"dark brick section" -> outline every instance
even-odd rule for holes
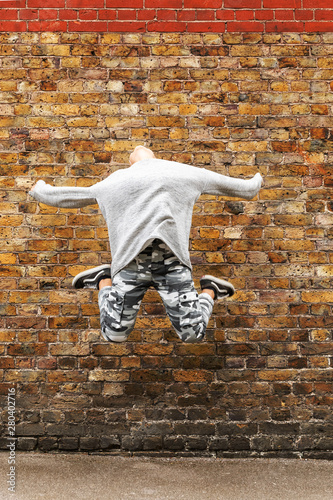
[[[36,437],[34,429],[30,427],[26,432],[27,436],[18,437],[16,447],[17,451],[25,451],[64,452],[77,451],[95,453],[108,453],[117,454],[121,453],[154,455],[157,451],[186,456],[201,455],[227,457],[293,457],[333,459],[332,425],[309,424],[264,422],[259,424],[211,423],[198,422],[194,425],[187,421],[180,425],[162,421],[157,421],[144,425],[128,425],[126,435],[119,434],[116,426],[104,426],[100,427],[88,426],[84,429],[77,425],[70,429],[67,425],[60,426],[55,435],[48,437],[41,436]],[[8,442],[6,438],[1,438],[0,449],[5,451]]]

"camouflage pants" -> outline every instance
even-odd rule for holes
[[[159,292],[171,322],[180,338],[185,342],[197,342],[203,339],[208,321],[212,312],[214,301],[208,294],[203,293],[199,296],[194,287],[190,269],[183,265],[165,244],[160,240],[156,239],[147,247],[127,266],[114,276],[111,287],[105,287],[100,290],[98,299],[100,311],[101,331],[105,340],[116,342],[124,342],[133,329],[143,296],[151,285]]]

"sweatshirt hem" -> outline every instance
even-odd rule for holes
[[[192,265],[190,259],[186,260],[180,256],[178,252],[174,251],[174,250],[166,238],[160,235],[153,235],[147,239],[144,244],[140,246],[140,250],[132,253],[134,254],[127,260],[125,264],[113,268],[112,263],[111,264],[111,279],[113,279],[115,275],[128,266],[154,239],[159,239],[165,243],[173,254],[178,258],[181,263],[192,271]]]

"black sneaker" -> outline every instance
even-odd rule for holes
[[[100,280],[105,278],[111,278],[111,268],[110,264],[103,264],[103,265],[84,271],[80,273],[75,276],[72,282],[73,287],[77,289],[84,288],[89,288],[98,289],[98,285]]]
[[[214,291],[215,295],[214,300],[218,300],[230,297],[235,294],[235,290],[232,284],[227,281],[220,279],[210,275],[204,275],[200,280],[201,289],[210,289]]]

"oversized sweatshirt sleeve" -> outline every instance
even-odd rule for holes
[[[29,192],[32,197],[38,201],[48,205],[64,208],[79,208],[87,205],[96,204],[97,202],[94,193],[93,187],[67,187],[63,186],[59,187],[55,187],[45,183],[43,180],[39,180],[35,186],[34,190]]]
[[[242,179],[225,176],[221,174],[204,169],[204,185],[202,194],[209,194],[232,197],[237,197],[250,200],[259,192],[263,180],[260,173],[256,173],[255,176],[250,179]]]

